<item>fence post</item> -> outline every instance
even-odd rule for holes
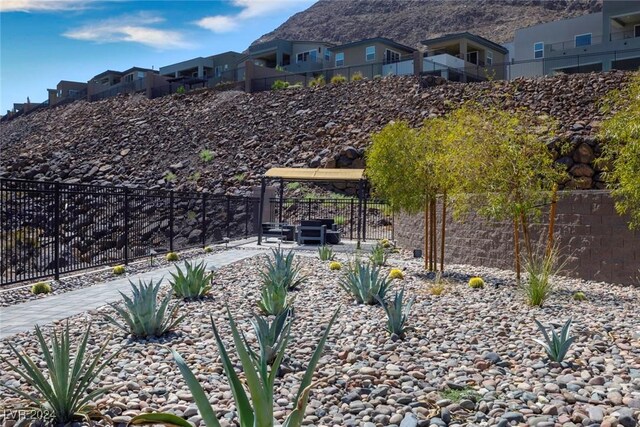
[[[231,237],[230,236],[230,197],[228,194],[226,197],[226,224],[227,238]]]
[[[54,254],[54,259],[55,267],[54,276],[55,280],[59,280],[60,274],[60,218],[60,185],[57,181],[54,185],[54,193],[55,197],[54,202],[54,227],[55,231]]]
[[[170,196],[169,223],[169,234],[170,252],[174,252],[174,191],[170,189]]]
[[[362,230],[363,230],[362,236],[362,240],[366,242],[366,234],[367,214],[367,199],[365,195],[364,199],[363,214]]]
[[[248,230],[249,210],[249,198],[245,196],[245,238],[249,237],[248,236]]]
[[[129,259],[129,220],[130,222],[129,215],[130,217],[129,208],[129,190],[126,186],[124,189],[124,261],[125,265],[128,265]]]
[[[355,199],[351,198],[350,203],[350,240],[353,240],[353,236],[354,216],[354,200]]]
[[[312,200],[310,199],[307,200],[308,204],[308,218],[306,219],[311,220],[311,204]]]
[[[206,245],[206,193],[203,192],[202,195],[202,243],[203,249]]]

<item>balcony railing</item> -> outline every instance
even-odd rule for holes
[[[610,33],[609,38],[610,41],[625,40],[625,39],[640,38],[640,29],[638,28],[633,28],[633,29],[615,32]]]

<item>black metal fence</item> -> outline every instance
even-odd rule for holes
[[[259,199],[244,197],[216,196],[200,193],[120,187],[33,181],[0,179],[0,285],[52,276],[57,278],[63,273],[110,264],[125,263],[137,258],[221,242],[227,239],[236,239],[257,235],[258,225]]]
[[[282,202],[282,211],[280,208],[281,204],[279,198],[272,198],[270,202],[270,222],[275,222],[293,224],[299,224],[301,220],[328,218],[333,218],[343,238],[351,240],[365,240],[394,239],[394,215],[389,205],[382,201],[353,198],[306,198],[302,199],[284,198]]]

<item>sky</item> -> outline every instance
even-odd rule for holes
[[[26,102],[28,96],[32,103],[47,100],[47,88],[54,88],[60,80],[85,81],[107,69],[122,71],[133,66],[157,69],[163,66],[201,56],[207,56],[231,50],[242,52],[257,38],[274,29],[292,15],[310,6],[315,0],[183,0],[179,1],[71,0],[0,0],[0,115],[13,108],[13,103]]]

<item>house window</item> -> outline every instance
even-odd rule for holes
[[[335,66],[337,67],[344,66],[344,52],[340,52],[335,54]]]
[[[145,77],[145,73],[146,72],[138,71],[137,76],[138,79],[141,79]]]
[[[324,57],[325,61],[330,61],[331,57],[331,52],[329,50],[325,50]]]
[[[129,74],[125,76],[123,80],[125,81],[123,82],[132,82],[133,80],[133,74]]]
[[[78,92],[80,91],[71,89],[69,90],[68,91],[68,96],[76,96],[80,93]]]
[[[589,33],[588,34],[584,34],[575,36],[575,47],[586,46],[592,45],[591,44],[591,39],[592,35],[593,34]]]
[[[384,62],[387,63],[395,63],[400,61],[400,57],[401,57],[400,53],[389,49],[385,49],[384,58]]]
[[[317,59],[317,53],[315,49],[313,49],[315,50],[298,53],[296,57],[296,62],[301,62],[314,61],[314,63]]]
[[[634,37],[640,37],[640,24],[634,26]]]
[[[544,57],[544,43],[542,42],[538,42],[534,44],[534,57],[535,59],[539,59]]]
[[[370,46],[366,47],[366,60],[367,62],[376,60],[375,59],[375,46]]]
[[[471,51],[473,52],[468,52],[466,55],[466,61],[470,63],[477,64],[478,64],[478,51]]]
[[[222,73],[222,67],[220,66],[215,66],[214,71],[215,77],[220,77]]]
[[[488,65],[492,65],[493,63],[493,52],[491,51],[486,51],[486,64]]]

